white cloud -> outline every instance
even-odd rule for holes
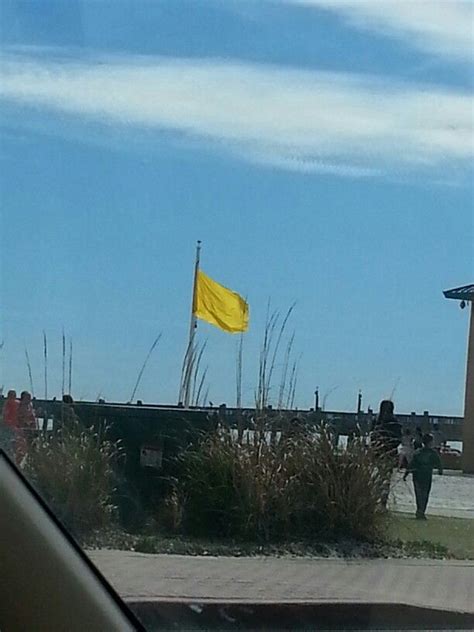
[[[373,30],[386,35],[404,39],[411,45],[436,54],[448,55],[473,62],[474,56],[474,3],[470,0],[323,0],[285,0],[286,3],[310,6],[338,13],[358,28]]]
[[[364,176],[385,172],[399,173],[464,165],[473,157],[473,112],[470,94],[434,87],[389,83],[383,80],[339,73],[324,73],[269,66],[209,60],[157,58],[122,58],[76,62],[18,56],[3,58],[0,98],[8,102],[84,118],[102,123],[176,132],[194,141],[211,143],[251,161],[304,172],[334,173],[339,175]]]

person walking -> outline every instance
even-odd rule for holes
[[[2,411],[2,422],[0,425],[0,445],[10,457],[14,457],[15,449],[16,433],[18,422],[18,412],[19,402],[16,396],[16,390],[9,390]]]
[[[420,426],[417,426],[415,430],[415,434],[413,444],[414,451],[422,448],[423,447],[423,443],[422,438],[423,440],[423,434],[422,430]]]
[[[438,423],[433,424],[433,448],[437,450],[439,452],[444,442],[444,437],[442,432],[441,431]]]
[[[72,396],[68,394],[64,394],[62,399],[61,412],[61,425],[62,431],[71,432],[77,429],[79,420],[76,414],[73,406],[74,402]]]
[[[392,465],[386,479],[381,497],[381,504],[386,508],[390,491],[391,477],[393,469],[397,464],[397,453],[398,447],[401,441],[401,426],[394,414],[394,403],[390,400],[383,400],[380,404],[379,413],[375,421],[371,437],[375,448],[379,453],[382,462],[386,462],[387,466]]]
[[[409,473],[412,473],[416,502],[416,518],[422,520],[426,520],[425,514],[428,502],[432,484],[432,475],[433,469],[437,469],[440,476],[443,472],[441,460],[438,452],[432,447],[433,441],[433,437],[430,433],[423,435],[423,447],[415,452],[411,464],[404,476],[405,481]]]
[[[401,448],[399,454],[399,459],[398,468],[400,472],[403,469],[408,469],[410,463],[413,457],[414,450],[413,447],[413,442],[410,429],[406,427],[403,431],[401,439]]]
[[[20,396],[20,400],[18,408],[18,420],[16,434],[16,459],[17,465],[21,465],[28,451],[28,447],[34,436],[34,434],[37,429],[36,418],[31,399],[31,394],[27,391],[23,391]]]
[[[401,426],[394,414],[394,403],[390,400],[383,400],[380,404],[379,413],[373,427],[372,438],[375,444],[379,446],[383,452],[390,455],[394,460],[397,454],[397,450],[401,440],[402,433]]]

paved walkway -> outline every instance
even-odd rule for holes
[[[474,476],[466,475],[453,471],[446,471],[443,476],[433,475],[433,484],[427,514],[435,515],[474,519]],[[406,482],[402,480],[403,474],[395,473],[393,480],[392,487],[391,508],[397,511],[415,513],[415,502],[412,479],[410,475]]]
[[[125,600],[181,600],[193,603],[219,601],[239,603],[258,602],[262,603],[275,602],[319,603],[324,602],[394,603],[437,608],[474,614],[474,562],[425,560],[349,560],[309,558],[250,558],[214,557],[146,554],[109,550],[89,551],[90,557]]]

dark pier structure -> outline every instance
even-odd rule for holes
[[[117,503],[121,512],[122,522],[127,526],[141,523],[147,507],[151,505],[154,497],[162,497],[166,492],[166,477],[173,465],[173,457],[204,432],[211,432],[219,425],[242,430],[254,428],[256,410],[230,408],[226,406],[186,409],[180,406],[110,403],[102,400],[98,402],[79,401],[72,404],[75,414],[83,424],[104,431],[111,440],[119,440],[123,450],[123,459],[120,467]],[[323,411],[319,409],[278,411],[269,407],[265,412],[265,424],[277,431],[287,427],[295,419],[311,426],[326,422],[339,435],[348,435],[353,432],[369,433],[375,415],[371,410],[364,412],[360,409],[355,412]],[[446,441],[459,441],[462,437],[463,418],[431,415],[427,411],[420,415],[415,413],[397,415],[400,422],[414,430],[416,426],[421,426],[424,432],[438,428]],[[33,403],[41,428],[46,431],[61,427],[68,414],[68,405],[56,400],[33,399]],[[3,406],[4,398],[0,396],[0,410]]]
[[[78,418],[86,425],[106,424],[110,427],[115,427],[117,435],[130,442],[135,437],[137,445],[166,437],[172,442],[177,441],[188,434],[212,429],[218,423],[237,429],[239,422],[247,429],[252,429],[256,410],[248,407],[240,409],[228,407],[224,404],[218,407],[196,407],[186,408],[174,405],[144,404],[139,401],[135,404],[112,403],[100,400],[96,402],[79,401],[74,403],[73,408]],[[338,434],[346,435],[354,431],[358,425],[364,434],[368,432],[376,415],[370,408],[367,412],[360,410],[351,412],[314,410],[275,410],[269,407],[264,415],[269,421],[274,417],[276,425],[296,418],[311,425],[325,422],[331,425]],[[462,441],[463,417],[435,415],[426,411],[422,413],[396,414],[402,425],[413,429],[419,425],[424,432],[432,431],[437,428],[447,441]],[[34,399],[33,403],[39,418],[53,420],[60,424],[63,413],[62,401]],[[4,398],[0,397],[0,411],[3,405]]]

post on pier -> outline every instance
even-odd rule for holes
[[[460,301],[461,308],[469,307],[470,313],[470,318],[468,340],[465,391],[463,429],[462,433],[463,447],[462,461],[463,471],[470,474],[474,474],[474,284],[473,284],[444,291],[444,296],[449,299],[454,299]]]

